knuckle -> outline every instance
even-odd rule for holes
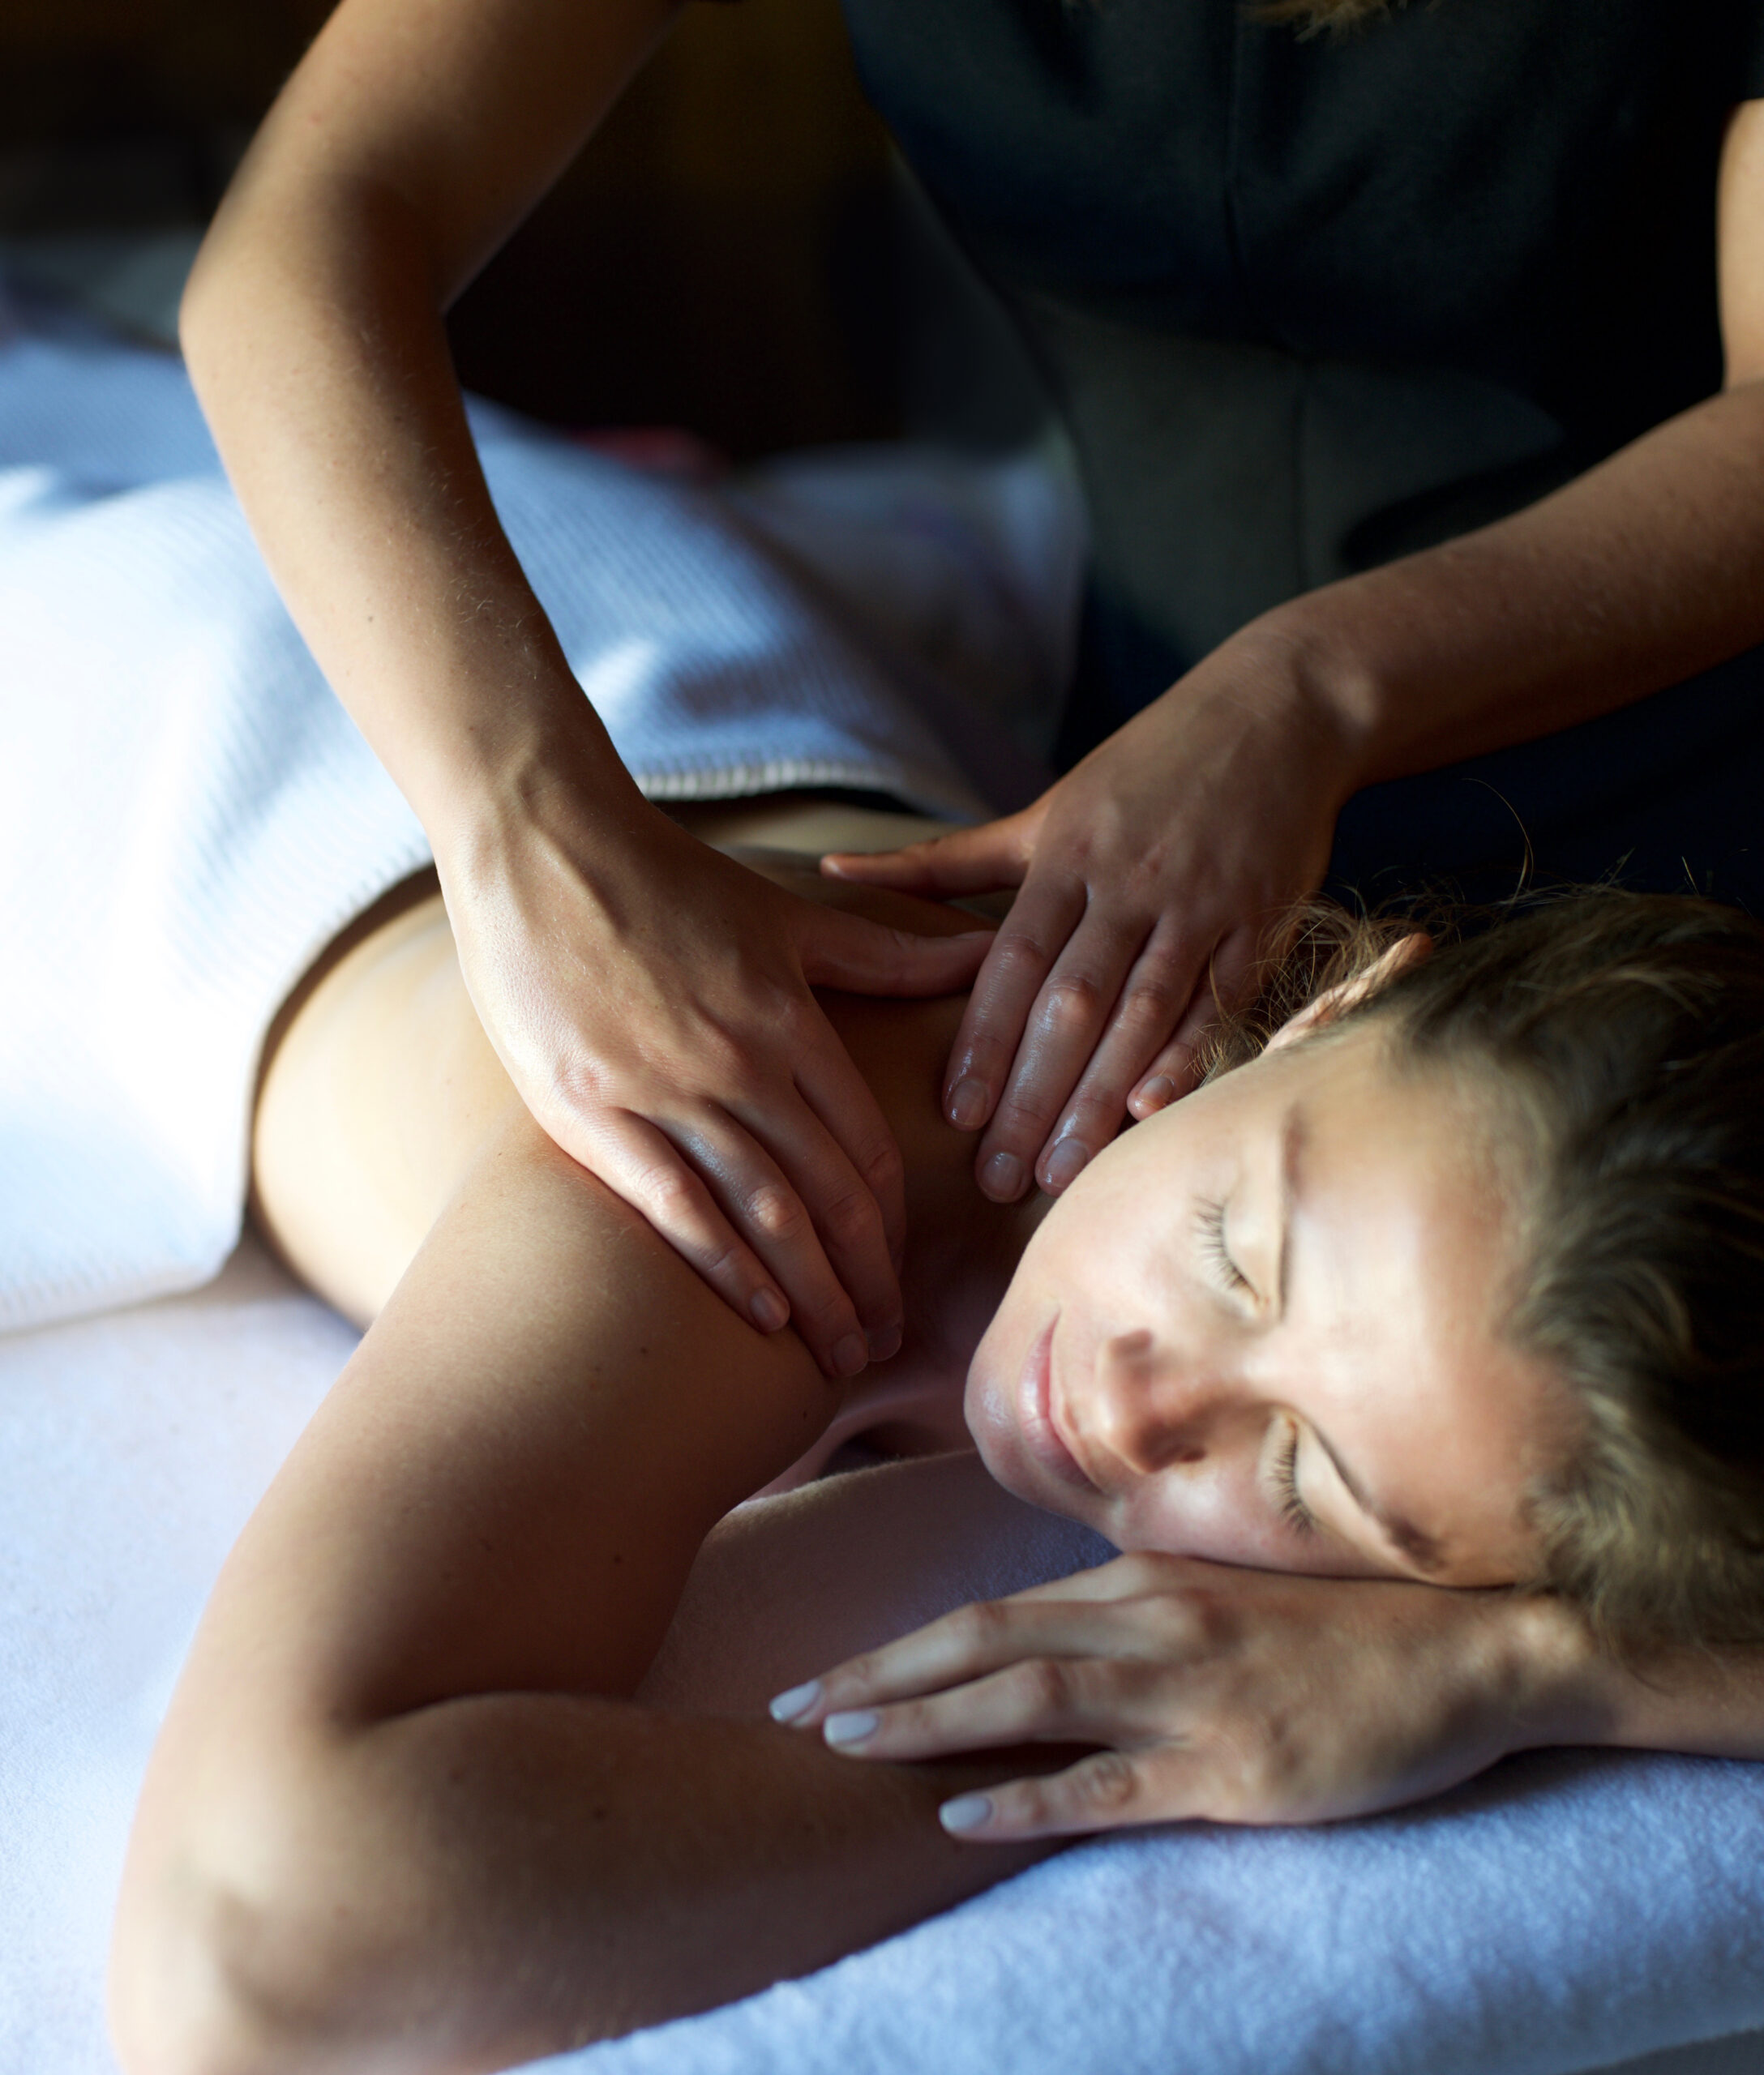
[[[570,1112],[590,1112],[602,1107],[606,1093],[599,1062],[578,1051],[554,1062],[550,1075],[547,1092],[550,1098]]]
[[[1008,981],[1020,980],[1025,976],[1038,976],[1047,969],[1055,948],[1043,935],[1021,927],[1003,926],[995,939],[991,955],[996,975]]]
[[[1060,1719],[1068,1713],[1072,1696],[1072,1683],[1068,1666],[1058,1659],[1030,1659],[1013,1667],[1006,1679],[1010,1697],[1019,1712],[1027,1720],[1043,1722]]]
[[[1148,1595],[1171,1589],[1180,1582],[1184,1567],[1183,1560],[1162,1551],[1140,1551],[1123,1554],[1112,1566],[1118,1579],[1134,1594]]]
[[[1026,1090],[1013,1086],[995,1107],[989,1140],[1017,1145],[1038,1144],[1047,1135],[1059,1103],[1040,1099],[1034,1088]]]
[[[843,1247],[854,1247],[879,1233],[881,1221],[873,1194],[862,1188],[848,1188],[819,1204],[816,1221],[818,1230],[835,1243]]]
[[[1136,1032],[1149,1032],[1162,1037],[1172,1029],[1188,999],[1187,991],[1179,988],[1173,976],[1146,974],[1135,979],[1126,990],[1119,1011],[1120,1020]]]
[[[679,1226],[701,1215],[704,1207],[704,1190],[697,1178],[685,1166],[671,1162],[657,1162],[644,1171],[638,1184],[642,1200],[653,1221],[662,1227]]]
[[[1258,1720],[1253,1732],[1227,1739],[1222,1736],[1214,1759],[1218,1783],[1215,1797],[1219,1812],[1229,1820],[1257,1820],[1297,1809],[1305,1799],[1308,1770],[1304,1756],[1288,1726],[1274,1715]]]
[[[1081,973],[1063,973],[1050,982],[1044,992],[1037,1020],[1049,1034],[1087,1028],[1100,1020],[1108,1005],[1108,997],[1102,983],[1091,975]]]
[[[1128,1756],[1116,1751],[1104,1751],[1084,1761],[1072,1777],[1073,1796],[1082,1808],[1095,1813],[1119,1815],[1131,1808],[1140,1795],[1139,1771]]]
[[[905,1168],[902,1157],[892,1139],[884,1138],[860,1148],[855,1162],[858,1172],[873,1196],[904,1183]]]
[[[972,1602],[950,1616],[952,1630],[957,1641],[965,1646],[985,1648],[1004,1637],[1010,1619],[1003,1604],[995,1600]]]
[[[787,1246],[800,1239],[807,1230],[807,1216],[794,1193],[776,1183],[760,1183],[748,1194],[743,1210],[746,1221],[772,1243]]]

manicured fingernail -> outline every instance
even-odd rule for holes
[[[948,1099],[947,1113],[950,1122],[958,1129],[974,1130],[983,1124],[989,1110],[985,1085],[972,1077],[961,1080],[951,1091]]]
[[[899,1350],[902,1341],[902,1331],[900,1324],[897,1323],[867,1336],[869,1360],[878,1363],[888,1360]]]
[[[819,1679],[812,1679],[782,1692],[769,1703],[769,1712],[774,1721],[781,1723],[794,1722],[809,1712],[820,1696],[821,1688]]]
[[[1068,1186],[1087,1166],[1090,1155],[1085,1144],[1073,1137],[1060,1140],[1047,1158],[1043,1172],[1043,1185],[1050,1192],[1057,1193]]]
[[[853,1332],[844,1336],[837,1342],[833,1350],[833,1366],[838,1375],[847,1378],[855,1375],[866,1367],[869,1358],[866,1341],[861,1334]]]
[[[788,1307],[780,1295],[770,1290],[763,1289],[756,1292],[750,1302],[750,1310],[760,1329],[769,1333],[779,1330],[787,1323],[789,1316]]]
[[[983,1166],[979,1179],[983,1192],[1000,1203],[1014,1201],[1022,1192],[1025,1178],[1022,1162],[1013,1155],[1001,1152],[993,1154]]]
[[[837,1748],[853,1745],[863,1741],[871,1735],[878,1726],[880,1716],[873,1710],[852,1710],[836,1713],[828,1717],[823,1726],[823,1735],[826,1743]]]
[[[960,1833],[978,1829],[990,1818],[994,1810],[991,1797],[982,1794],[970,1794],[957,1797],[942,1805],[938,1812],[940,1821],[947,1832]]]
[[[1136,1096],[1134,1107],[1141,1116],[1151,1114],[1167,1106],[1175,1099],[1177,1092],[1174,1080],[1167,1076],[1158,1076],[1145,1084]]]

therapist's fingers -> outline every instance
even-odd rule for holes
[[[949,899],[1016,886],[1023,881],[1044,809],[1038,802],[1026,811],[971,829],[962,829],[890,851],[874,853],[831,852],[822,858],[820,870],[829,877],[936,898]]]
[[[763,1332],[775,1332],[790,1321],[791,1306],[778,1281],[736,1230],[704,1179],[666,1133],[648,1119],[626,1111],[606,1114],[597,1123],[593,1170],[653,1228],[739,1316]]]
[[[1222,1014],[1240,1008],[1253,995],[1261,967],[1257,934],[1247,928],[1234,931],[1221,944],[1169,1042],[1139,1076],[1128,1098],[1127,1108],[1137,1119],[1149,1117],[1190,1091],[1199,1079],[1202,1050]]]
[[[1104,1032],[1037,1152],[1034,1170],[1040,1186],[1051,1195],[1062,1192],[1116,1134],[1126,1115],[1128,1093],[1144,1079],[1194,1003],[1196,956],[1192,941],[1168,918],[1158,923],[1130,968]],[[1207,968],[1202,960],[1201,985],[1205,988]]]
[[[1085,916],[1088,897],[1083,882],[1073,875],[1047,874],[1027,883],[997,931],[976,980],[949,1055],[943,1097],[945,1115],[958,1129],[978,1130],[991,1120],[1011,1076],[1028,1020],[1052,969]],[[987,1190],[1002,1201],[1021,1192],[1021,1183],[1013,1190]]]
[[[820,1042],[810,1045],[798,1059],[792,1101],[776,1100],[741,1119],[771,1153],[805,1207],[835,1277],[850,1298],[873,1359],[886,1358],[899,1344],[903,1320],[897,1273],[906,1239],[904,1162],[876,1097],[828,1024]]]
[[[1093,906],[1060,950],[1025,1016],[1021,1040],[976,1158],[976,1176],[982,1191],[996,1201],[1013,1201],[1030,1184],[1038,1157],[1049,1141],[1056,1119],[1124,1001],[1124,989],[1140,957],[1154,921],[1135,913],[1120,916]],[[1148,986],[1134,1016],[1162,1010],[1159,988],[1167,993],[1173,982]],[[1074,1177],[1051,1159],[1047,1178],[1056,1192]]]
[[[900,1320],[898,1284],[877,1199],[798,1090],[773,1086],[760,1092],[749,1110],[720,1113],[712,1106],[668,1130],[712,1190],[730,1222],[780,1286],[788,1303],[790,1321],[829,1378],[849,1378],[897,1344]]]

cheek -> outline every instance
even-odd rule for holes
[[[1013,1446],[1016,1427],[1013,1388],[1020,1376],[1036,1330],[1036,1310],[1014,1281],[970,1359],[964,1390],[963,1412],[966,1425],[991,1474],[1008,1489],[1017,1491],[1020,1482],[1017,1452]]]

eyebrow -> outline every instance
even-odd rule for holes
[[[1402,1515],[1378,1504],[1348,1466],[1325,1435],[1312,1422],[1308,1422],[1313,1436],[1328,1457],[1342,1483],[1360,1508],[1399,1550],[1423,1570],[1435,1573],[1445,1566],[1443,1543]],[[1309,1132],[1302,1103],[1295,1098],[1284,1118],[1282,1130],[1281,1191],[1277,1280],[1282,1310],[1285,1309],[1291,1274],[1293,1209],[1299,1192],[1299,1164]]]

